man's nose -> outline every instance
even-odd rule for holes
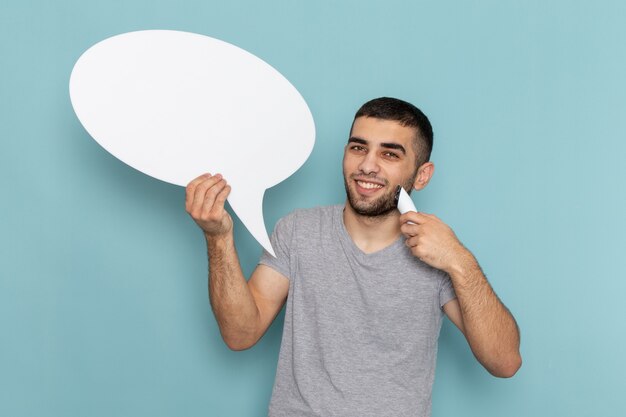
[[[368,152],[364,157],[359,165],[359,170],[365,174],[376,173],[379,171],[378,157],[375,152]]]

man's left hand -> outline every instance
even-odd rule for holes
[[[411,211],[400,216],[401,232],[407,238],[405,243],[410,249],[414,256],[433,267],[448,272],[450,271],[467,256],[469,252],[458,239],[452,229],[436,216],[431,214],[421,213]]]

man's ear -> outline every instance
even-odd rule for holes
[[[426,162],[419,167],[417,175],[413,185],[413,188],[418,191],[426,187],[432,177],[434,173],[434,164],[431,162]]]

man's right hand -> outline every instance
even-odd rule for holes
[[[263,335],[283,306],[287,297],[290,280],[267,265],[258,265],[249,280],[245,278],[241,269],[232,236],[233,220],[223,206],[231,190],[220,174],[213,175],[205,174],[190,182],[186,188],[186,210],[205,233],[209,263],[209,291],[210,303],[225,342],[232,350],[242,350],[253,346]]]
[[[216,237],[230,233],[233,226],[232,218],[224,208],[224,204],[231,190],[231,188],[222,177],[220,173],[213,176],[210,174],[204,174],[193,180],[186,186],[186,210],[192,218],[204,232],[207,237]]]

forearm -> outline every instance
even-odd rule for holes
[[[452,280],[461,310],[464,326],[465,335],[475,356],[486,369],[495,376],[508,377],[512,376],[521,365],[521,357],[519,353],[520,340],[518,327],[512,315],[499,299],[490,285],[473,255],[468,250],[448,272]]]
[[[214,237],[206,236],[209,262],[209,296],[211,305],[223,338],[227,345],[234,350],[240,350],[248,348],[256,341],[259,324],[259,311],[240,266],[233,239],[232,232],[223,237]]]

